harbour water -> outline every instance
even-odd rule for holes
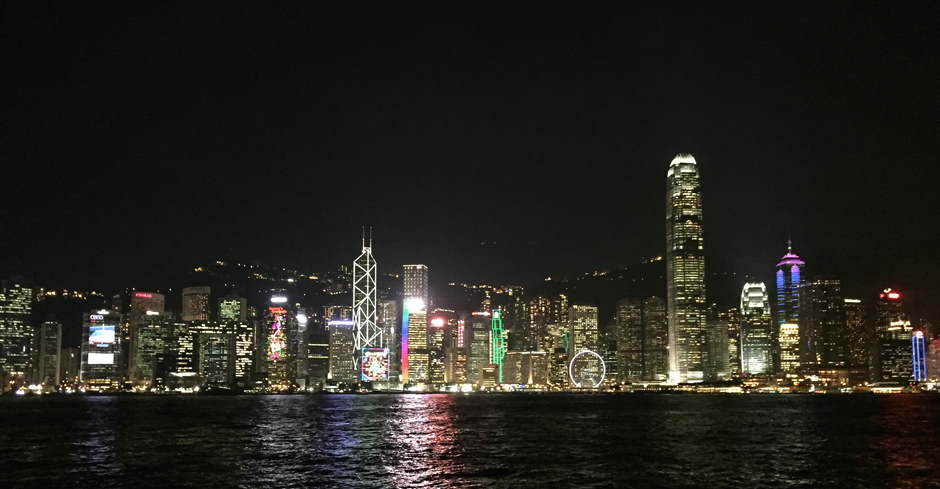
[[[809,488],[940,487],[940,395],[708,395],[652,394],[588,395],[566,394],[465,395],[375,394],[371,395],[165,396],[73,396],[0,399],[0,487],[124,487],[137,489],[171,487],[530,487],[741,488],[764,487]]]

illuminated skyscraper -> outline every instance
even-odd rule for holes
[[[926,354],[924,333],[921,331],[915,331],[912,335],[911,341],[912,345],[913,375],[913,380],[919,382],[927,380],[927,375]]]
[[[702,223],[702,202],[698,168],[694,158],[687,154],[680,154],[673,159],[667,172],[666,222],[667,232],[667,304],[669,343],[669,378],[675,382],[701,381],[703,377],[705,356],[705,274]]]
[[[499,382],[502,382],[502,369],[503,359],[507,351],[507,343],[506,332],[503,327],[502,318],[502,311],[499,309],[493,309],[491,312],[491,320],[490,343],[491,348],[490,357],[490,363],[494,364],[498,366],[498,374]]]
[[[636,299],[621,299],[616,305],[615,325],[616,329],[616,351],[617,381],[621,383],[632,383],[640,380],[643,375],[643,351],[644,335],[642,303]]]
[[[364,236],[361,255],[353,262],[353,319],[355,323],[355,347],[356,365],[361,366],[359,358],[364,348],[386,348],[383,336],[383,330],[377,325],[377,292],[376,288],[377,266],[371,252],[371,239],[367,247]]]
[[[471,314],[470,321],[465,330],[466,336],[465,343],[467,350],[467,366],[466,370],[469,383],[477,383],[479,374],[480,366],[489,363],[490,345],[491,317],[491,313],[487,311],[478,311]]]
[[[795,374],[800,364],[799,359],[799,325],[792,323],[781,323],[779,326],[779,332],[778,339],[780,354],[780,369],[783,374]]]
[[[330,378],[333,382],[354,383],[359,381],[359,375],[354,360],[355,338],[355,322],[348,320],[337,319],[329,321],[329,362]]]
[[[168,312],[149,311],[137,319],[133,347],[134,353],[130,356],[135,360],[129,365],[132,381],[136,387],[143,389],[149,389],[153,387],[157,374],[157,367],[160,356],[164,354],[169,343],[174,324],[174,314]]]
[[[404,302],[402,329],[402,383],[423,383],[429,380],[428,326],[426,305],[422,299],[416,298],[406,298]]]
[[[778,324],[785,323],[798,323],[799,313],[799,296],[798,289],[801,284],[802,270],[805,264],[797,255],[793,254],[791,244],[788,239],[788,252],[777,265],[776,278],[776,291],[777,299],[776,304],[777,320]]]
[[[399,380],[401,375],[401,331],[399,323],[398,302],[393,300],[379,300],[377,307],[377,321],[379,326],[383,331],[384,348],[388,348],[389,354],[389,361],[390,379]]]
[[[89,312],[84,315],[81,368],[80,381],[87,390],[106,391],[117,390],[120,385],[122,377],[120,358],[122,348],[123,328],[123,316],[107,310]]]
[[[445,329],[449,318],[439,313],[435,313],[429,323],[428,330],[429,378],[430,383],[439,385],[445,383],[445,361],[444,338]]]
[[[139,326],[142,317],[146,316],[148,312],[161,313],[165,310],[165,296],[159,293],[147,292],[135,292],[131,297],[131,305],[127,322],[129,342],[127,346],[128,362],[128,376],[132,382],[136,382],[138,373],[136,356],[139,350],[138,346],[139,338]]]
[[[209,321],[209,307],[210,287],[188,287],[183,289],[182,294],[183,299],[181,320],[185,321]]]
[[[597,351],[599,344],[598,315],[597,307],[592,305],[575,304],[569,307],[569,339],[570,343],[568,351],[569,356],[568,361],[570,362],[577,353],[583,350]]]
[[[643,349],[643,380],[656,381],[666,380],[668,375],[668,329],[666,307],[665,301],[658,297],[650,297],[643,302],[643,326],[644,330]]]
[[[773,373],[773,360],[772,356],[773,346],[773,338],[771,312],[766,287],[763,283],[747,283],[743,286],[741,301],[741,325],[742,371],[752,375]]]
[[[802,285],[799,289],[800,314],[798,323],[800,330],[800,363],[806,367],[829,367],[845,365],[844,331],[845,325],[844,300],[841,290],[841,282],[837,279],[817,278],[811,282]]]
[[[425,308],[429,310],[431,306],[428,289],[428,269],[426,265],[420,264],[403,265],[403,297],[407,299],[410,298],[420,298]]]
[[[726,321],[722,319],[714,319],[706,321],[706,344],[707,350],[706,361],[705,380],[714,381],[724,380],[729,378],[730,374],[728,350],[729,350],[728,331],[728,326]]]
[[[869,364],[871,349],[874,339],[874,332],[867,319],[865,304],[861,300],[845,298],[844,303],[845,325],[845,338],[846,346],[845,361],[847,366],[861,367]]]
[[[219,307],[218,316],[220,322],[238,321],[244,323],[247,319],[247,304],[246,299],[235,294],[231,294],[221,298],[219,301]]]
[[[876,332],[877,336],[874,346],[872,357],[872,380],[878,382],[906,382],[914,379],[913,350],[913,341],[914,330],[907,316],[904,312],[901,294],[889,288],[882,292],[876,305]]]
[[[3,280],[0,286],[0,370],[5,372],[18,382],[25,383],[25,378],[29,367],[30,347],[33,336],[33,330],[30,324],[30,319],[33,296],[33,289],[26,287],[22,277],[14,277],[8,280]],[[9,386],[1,386],[0,391],[6,390]]]

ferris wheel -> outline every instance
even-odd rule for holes
[[[583,349],[574,355],[569,365],[569,376],[574,386],[580,388],[584,387],[597,388],[601,386],[606,374],[606,368],[603,360],[601,356],[591,350]]]

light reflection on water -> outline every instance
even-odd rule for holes
[[[850,396],[512,395],[402,395],[259,396],[53,397],[45,399],[0,399],[4,422],[0,427],[0,487],[319,487],[808,487],[940,487],[940,396]]]

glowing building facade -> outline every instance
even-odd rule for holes
[[[598,315],[597,306],[589,305],[576,304],[569,307],[569,334],[568,363],[580,352],[584,350],[597,351],[599,344]]]
[[[669,346],[669,362],[670,380],[676,382],[701,381],[704,375],[705,349],[705,273],[702,222],[702,202],[698,168],[695,159],[689,154],[680,154],[673,159],[667,172],[666,220],[667,236],[666,266],[667,270],[667,303]]]
[[[26,286],[22,277],[14,277],[8,280],[3,280],[0,289],[0,370],[8,373],[14,382],[25,383],[29,366],[30,354],[30,348],[33,338],[33,330],[30,324],[30,317],[32,308],[33,290]],[[10,387],[2,386],[0,393]]]
[[[210,319],[209,314],[210,287],[188,287],[183,289],[182,294],[183,303],[181,319],[184,321],[207,321]]]
[[[845,365],[845,344],[844,331],[845,325],[844,300],[841,290],[841,281],[833,278],[817,278],[799,287],[800,314],[798,323],[800,328],[800,362],[803,367],[833,367]]]
[[[845,345],[845,362],[847,366],[859,367],[868,366],[875,332],[869,326],[865,304],[859,299],[844,298],[845,329],[844,337]]]
[[[898,291],[887,288],[879,295],[879,299],[876,303],[876,338],[872,355],[872,380],[878,382],[907,382],[913,380],[915,372],[913,347],[916,342],[912,337],[915,333],[911,324],[903,308],[902,296]]]
[[[779,326],[779,332],[778,339],[780,354],[780,369],[783,374],[795,374],[800,365],[799,356],[799,325],[794,323],[781,323]]]
[[[925,342],[924,333],[921,331],[915,331],[911,336],[912,348],[913,380],[919,382],[928,380],[927,371]]]
[[[473,383],[477,383],[479,379],[480,366],[489,363],[490,345],[491,317],[491,313],[487,311],[478,311],[471,314],[469,325],[466,326],[466,338],[464,343],[467,349],[467,365],[466,369],[468,382]]]
[[[237,295],[228,295],[219,299],[219,307],[218,316],[220,322],[227,322],[234,321],[245,322],[247,319],[247,303],[246,299]]]
[[[329,322],[329,378],[336,383],[358,383],[359,377],[354,359],[355,345],[355,324],[352,320],[334,319]]]
[[[404,300],[402,328],[402,383],[424,383],[429,381],[429,374],[428,326],[426,304],[422,298],[412,297]]]
[[[742,292],[740,309],[741,313],[741,355],[743,372],[750,375],[769,374],[773,373],[773,330],[770,306],[766,286],[762,283],[745,283]]]
[[[788,240],[788,251],[776,266],[776,293],[777,299],[776,304],[777,320],[778,324],[787,323],[798,323],[799,313],[799,288],[802,278],[802,268],[806,265],[798,256],[793,253],[791,244]]]
[[[353,262],[353,319],[355,323],[355,346],[356,364],[361,365],[361,356],[364,349],[386,348],[383,331],[378,325],[377,310],[377,291],[376,286],[377,266],[371,252],[371,239],[368,247],[363,237],[363,245],[361,255]],[[371,355],[375,355],[375,350],[371,350]]]
[[[421,299],[424,308],[429,310],[431,307],[428,284],[428,266],[421,264],[413,264],[409,265],[404,265],[402,278],[403,282],[403,295],[404,299],[417,298]]]
[[[80,381],[87,390],[103,391],[118,390],[122,379],[121,364],[120,360],[123,343],[123,316],[107,310],[100,310],[84,314],[82,345],[82,351]]]
[[[62,327],[61,323],[54,321],[46,321],[39,326],[37,336],[37,345],[38,349],[37,354],[37,369],[36,382],[49,386],[57,386],[61,384],[61,375],[60,363],[62,347]]]

